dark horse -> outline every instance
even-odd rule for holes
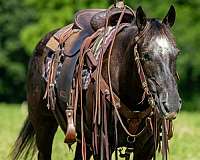
[[[107,104],[108,139],[109,153],[109,159],[116,148],[124,146],[124,147],[133,148],[134,160],[150,160],[154,155],[158,145],[154,138],[155,136],[151,130],[157,124],[158,131],[156,134],[160,135],[161,119],[171,120],[175,119],[176,115],[179,111],[181,106],[181,100],[177,89],[176,78],[176,59],[179,51],[176,47],[176,42],[170,30],[174,23],[175,19],[175,10],[172,5],[165,17],[162,21],[147,18],[141,7],[137,9],[135,18],[130,25],[117,34],[112,50],[110,61],[110,72],[113,91],[128,108],[130,112],[141,112],[149,108],[148,100],[144,94],[144,89],[141,84],[141,78],[138,72],[138,65],[135,61],[139,60],[145,76],[149,90],[155,101],[156,108],[152,115],[148,115],[136,124],[137,121],[132,121],[126,118],[126,115],[119,115],[124,125],[122,128],[121,122],[113,120],[117,117],[114,113],[112,105]],[[29,114],[24,126],[16,142],[12,153],[14,159],[18,159],[29,154],[36,144],[38,151],[38,160],[50,160],[51,156],[53,139],[59,124],[52,113],[47,107],[47,101],[43,99],[46,83],[42,77],[44,60],[48,53],[46,48],[46,44],[49,39],[55,32],[48,33],[37,46],[30,62],[27,85],[27,90],[28,108]],[[93,155],[95,159],[100,159],[94,152],[92,147],[92,115],[90,106],[84,106],[84,120],[87,160]],[[102,76],[108,84],[109,79],[107,69],[108,53],[106,52],[103,60],[102,69]],[[78,139],[81,139],[81,116],[78,108],[77,115],[77,125],[76,127]],[[75,159],[82,159],[81,141],[78,141],[76,148]],[[127,128],[128,132],[135,134],[139,134],[132,139],[123,128]],[[145,124],[150,118],[153,122],[149,124],[154,126],[149,127]],[[155,117],[155,113],[158,118],[155,123],[151,118],[151,116]],[[136,51],[139,57],[134,56]],[[87,100],[90,98],[85,94]],[[108,159],[105,155],[103,159]]]

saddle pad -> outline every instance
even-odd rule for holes
[[[43,71],[42,76],[45,80],[47,82],[48,82],[50,69],[51,65],[53,61],[54,52],[49,52],[47,56],[45,58],[43,67]],[[61,70],[62,66],[62,62],[59,62],[56,74],[56,78],[57,80],[57,77],[59,77]],[[55,80],[54,84],[55,83],[56,85],[56,80]]]
[[[73,26],[73,24],[70,24],[58,30],[49,40],[46,45],[46,47],[47,47],[53,51],[55,52],[58,48],[59,46],[59,41],[60,37],[68,32]]]

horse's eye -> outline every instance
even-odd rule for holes
[[[149,53],[144,53],[143,58],[144,61],[150,61],[151,59],[151,57]]]

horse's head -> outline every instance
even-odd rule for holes
[[[137,49],[140,57],[143,69],[145,74],[149,89],[155,99],[161,116],[170,119],[175,119],[176,115],[179,111],[181,107],[181,99],[178,92],[176,80],[176,59],[179,51],[176,47],[176,43],[174,38],[170,30],[174,23],[175,19],[175,10],[173,6],[171,6],[167,14],[164,19],[160,21],[156,19],[147,19],[141,7],[138,8],[136,12],[136,23],[138,30],[138,40],[136,41],[137,45]]]

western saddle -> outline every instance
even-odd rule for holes
[[[53,35],[47,43],[46,45],[50,50],[54,52],[55,55],[52,61],[51,69],[49,74],[49,78],[47,84],[46,94],[46,98],[50,98],[48,106],[54,106],[56,102],[51,97],[52,94],[50,92],[55,89],[54,84],[56,85],[56,90],[58,97],[60,103],[65,106],[65,110],[67,123],[66,134],[65,142],[69,144],[73,143],[76,139],[76,131],[74,123],[75,119],[74,112],[74,107],[73,100],[73,96],[75,88],[74,80],[74,76],[79,57],[80,50],[83,43],[86,38],[94,34],[99,30],[100,30],[106,26],[116,26],[123,9],[125,6],[121,2],[115,5],[117,6],[112,6],[108,9],[90,9],[82,10],[75,14],[75,18],[73,24],[71,24],[62,28]],[[126,6],[126,9],[122,18],[121,23],[129,23],[129,24],[133,21],[135,17],[135,13],[131,9]],[[64,59],[61,70],[60,75],[57,80],[55,77],[55,73],[57,70],[58,66],[62,59]],[[53,110],[56,108],[52,107],[51,109]]]

